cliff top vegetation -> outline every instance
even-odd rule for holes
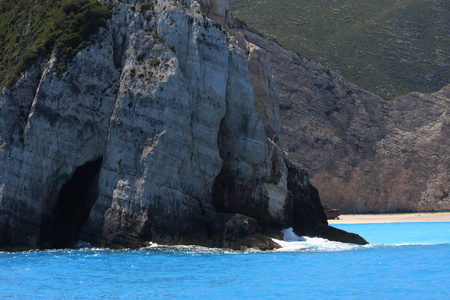
[[[311,0],[280,0],[276,1],[264,0],[257,1],[239,0],[231,0],[232,13],[266,37],[275,40],[284,47],[298,54],[322,63],[328,68],[338,71],[348,80],[387,99],[413,91],[430,93],[439,90],[450,81],[450,37],[449,33],[450,19],[448,13],[450,9],[450,2],[446,0],[341,0],[337,1]]]
[[[70,60],[88,43],[90,36],[98,31],[99,27],[106,25],[105,20],[111,16],[107,5],[103,4],[96,0],[2,0],[0,4],[0,49],[0,89],[14,83],[18,75],[22,71],[39,57],[48,55],[53,52],[60,58],[60,71],[64,71],[66,61]]]

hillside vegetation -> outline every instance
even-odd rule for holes
[[[320,62],[329,68],[340,72],[346,79],[387,99],[413,91],[428,92],[437,91],[450,82],[450,1],[446,0],[273,0],[250,1],[246,0],[231,0],[232,13],[252,28],[258,31],[268,38],[275,40],[284,47],[298,54]]]
[[[39,57],[47,55],[54,51],[60,60],[59,71],[65,71],[65,62],[73,58],[82,48],[86,46],[90,36],[98,31],[99,27],[105,25],[105,19],[110,17],[108,6],[95,0],[4,0],[0,2],[0,49],[0,89],[13,83],[20,72]]]

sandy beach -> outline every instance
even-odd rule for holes
[[[344,214],[340,215],[338,219],[328,220],[328,224],[346,224],[369,223],[388,223],[411,222],[450,222],[450,212],[441,212],[437,213],[417,213],[395,214]]]

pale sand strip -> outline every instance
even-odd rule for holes
[[[411,222],[450,222],[450,212],[441,212],[439,213],[418,213],[396,214],[344,214],[339,216],[339,219],[329,220],[328,221],[329,224],[346,224],[369,223],[388,223]]]

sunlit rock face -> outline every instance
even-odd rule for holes
[[[249,41],[264,50],[269,61],[271,70],[276,82],[280,99],[280,121],[283,144],[291,160],[309,172],[313,185],[318,187],[323,204],[350,213],[428,211],[446,211],[450,209],[450,133],[449,126],[450,86],[444,87],[441,91],[431,94],[413,93],[398,97],[390,101],[386,101],[345,81],[341,76],[319,64],[285,50],[275,43],[267,40],[247,30],[237,30],[236,35],[242,34]]]
[[[167,244],[180,243],[240,249],[250,247],[269,249],[277,246],[268,236],[276,236],[282,228],[291,227],[299,234],[322,234],[327,227],[326,219],[316,190],[309,184],[308,175],[291,164],[282,150],[278,120],[278,95],[263,50],[227,32],[229,17],[227,1],[191,1],[157,0],[150,6],[137,1],[112,1],[113,16],[94,38],[92,43],[78,54],[68,66],[68,72],[59,75],[54,71],[59,61],[53,58],[27,70],[13,88],[3,90],[0,99],[0,118],[3,123],[0,135],[0,247],[10,249],[40,247],[45,248],[74,246],[79,239],[98,246],[117,247],[135,247],[145,245],[150,241]]]

